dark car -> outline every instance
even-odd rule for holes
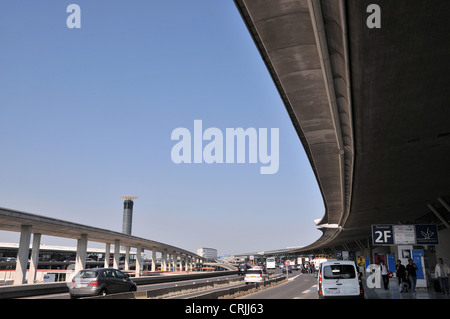
[[[96,268],[94,269],[88,269],[79,271],[73,279],[69,289],[70,297],[73,298],[102,295],[124,292],[136,291],[137,285],[129,277],[128,275],[117,269],[107,268]]]
[[[239,263],[238,270],[238,275],[246,275],[244,274],[248,271],[246,270],[252,268],[250,264],[246,263],[241,263],[240,265]]]

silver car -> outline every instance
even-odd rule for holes
[[[70,297],[73,298],[102,295],[124,292],[136,291],[137,285],[130,279],[128,275],[117,269],[107,268],[96,268],[94,269],[88,269],[79,271],[73,279],[69,289]]]

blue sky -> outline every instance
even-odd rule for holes
[[[56,1],[7,1],[0,2],[0,106],[1,110],[0,125],[0,206],[103,228],[121,231],[122,217],[122,194],[139,196],[134,205],[133,234],[195,251],[199,247],[214,247],[221,255],[274,249],[310,244],[321,236],[312,221],[324,215],[323,201],[311,168],[278,93],[232,0],[148,1]],[[171,159],[171,132],[178,127],[186,127],[192,131],[195,119],[202,120],[203,128],[216,127],[225,132],[225,128],[280,128],[279,171],[272,175],[259,175],[260,164],[174,164]],[[81,29],[70,29],[66,27],[67,5],[77,3],[81,9]],[[0,231],[0,241],[16,241],[19,234]],[[55,244],[63,241],[43,236],[42,243]],[[63,243],[75,245],[74,240]]]

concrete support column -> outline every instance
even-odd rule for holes
[[[111,245],[110,243],[106,243],[105,250],[105,255],[104,268],[109,268],[109,264],[110,254]]]
[[[170,260],[170,266],[172,267],[172,271],[176,271],[175,264],[175,258],[178,258],[175,255],[175,253],[172,253]]]
[[[137,245],[136,250],[137,248],[136,257],[136,262],[135,277],[140,277],[140,270],[142,266],[142,262],[141,258],[142,254],[142,245]]]
[[[156,251],[154,247],[153,246],[152,253],[151,261],[152,261],[151,271],[154,272],[156,271]]]
[[[38,266],[39,258],[39,251],[40,247],[41,235],[40,233],[34,233],[33,238],[32,252],[31,254],[30,269],[28,279],[28,283],[34,283],[36,280],[36,275]]]
[[[173,270],[174,272],[178,269],[176,269],[177,264],[176,266],[177,260],[177,256],[174,252],[172,255],[172,261],[171,261]]]
[[[129,262],[130,248],[131,247],[127,246],[125,248],[126,253],[125,260],[124,270],[127,271],[129,270]]]
[[[28,260],[30,242],[32,226],[30,225],[21,225],[21,232],[17,257],[15,276],[14,285],[24,284],[26,280],[26,275]]]
[[[86,258],[87,252],[87,246],[88,238],[87,234],[81,234],[81,238],[77,240],[77,250],[75,266],[75,273],[76,273],[81,270],[85,269]]]
[[[113,268],[117,269],[119,268],[120,256],[120,240],[115,240],[114,249],[114,255]]]
[[[174,256],[174,266],[176,272],[178,269],[178,259],[179,255],[175,253]]]
[[[167,271],[167,253],[165,249],[162,253],[161,261],[161,265],[162,271]]]

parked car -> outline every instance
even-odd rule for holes
[[[93,269],[80,270],[74,277],[69,289],[70,297],[74,298],[90,296],[104,295],[123,292],[136,291],[137,285],[130,279],[128,275],[117,269],[107,268],[97,268]]]
[[[360,276],[355,263],[351,261],[334,260],[336,261],[327,261],[320,264],[317,276],[318,278],[318,290],[319,298],[334,298],[338,297],[349,298],[364,298],[364,292]]]

